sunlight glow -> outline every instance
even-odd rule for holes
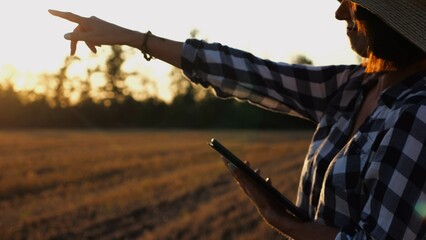
[[[69,54],[69,42],[63,39],[64,34],[73,30],[76,25],[59,19],[48,14],[47,9],[55,9],[74,12],[87,17],[93,15],[126,27],[144,32],[150,30],[158,35],[177,40],[183,40],[189,37],[189,32],[194,29],[200,30],[200,37],[211,42],[218,42],[252,52],[258,56],[278,61],[290,61],[294,55],[304,54],[317,65],[355,63],[357,59],[350,49],[345,31],[345,23],[334,20],[334,12],[338,5],[337,1],[301,0],[297,1],[281,0],[267,0],[260,2],[249,2],[241,0],[228,1],[218,0],[213,4],[209,3],[203,4],[195,0],[170,1],[166,0],[151,1],[145,5],[143,1],[123,0],[118,5],[116,1],[94,0],[88,1],[78,0],[68,1],[40,0],[35,3],[25,0],[17,0],[7,2],[7,8],[0,9],[0,25],[3,33],[0,48],[0,66],[1,70],[0,81],[12,78],[17,89],[27,89],[35,87],[34,75],[44,73],[54,73],[63,65],[65,57]],[[159,61],[145,62],[139,52],[128,49],[130,54],[125,67],[142,73],[157,82],[160,97],[170,100],[168,73],[172,70],[170,66]],[[85,64],[92,66],[105,60],[105,47],[100,48],[100,54],[93,56],[84,44],[80,44],[76,55],[82,60],[69,71],[69,75],[84,75]],[[92,85],[99,86],[102,81],[95,79]],[[131,83],[137,85],[137,81],[132,80]],[[141,8],[147,9],[141,12]]]

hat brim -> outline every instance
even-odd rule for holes
[[[417,0],[389,0],[385,1],[381,0],[352,0],[353,2],[362,6],[383,20],[383,21],[425,52],[426,52],[426,2]]]

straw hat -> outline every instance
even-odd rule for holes
[[[393,28],[425,52],[426,52],[426,0],[352,0],[353,2],[362,6],[383,20],[387,24]]]

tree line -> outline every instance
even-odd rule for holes
[[[0,86],[0,128],[194,128],[198,129],[209,128],[236,128],[289,129],[312,128],[313,124],[307,121],[262,109],[243,102],[232,100],[223,100],[215,97],[212,92],[190,83],[183,75],[179,69],[173,69],[170,74],[173,97],[172,101],[167,103],[157,97],[155,82],[136,72],[128,72],[122,69],[125,62],[125,52],[120,46],[112,46],[105,62],[86,69],[85,77],[70,77],[68,73],[70,68],[80,59],[73,57],[66,57],[63,66],[56,73],[39,75],[39,84],[43,90],[41,94],[33,90],[15,91],[11,80]],[[131,90],[125,80],[130,78],[138,79],[142,90],[138,91]],[[102,79],[103,85],[95,89],[91,84],[94,78]],[[303,56],[299,56],[296,62],[311,64],[310,60]]]

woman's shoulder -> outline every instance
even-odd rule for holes
[[[399,83],[392,86],[383,93],[381,97],[385,104],[390,108],[396,109],[409,107],[414,108],[424,106],[426,102],[426,73],[416,74],[409,77]]]

